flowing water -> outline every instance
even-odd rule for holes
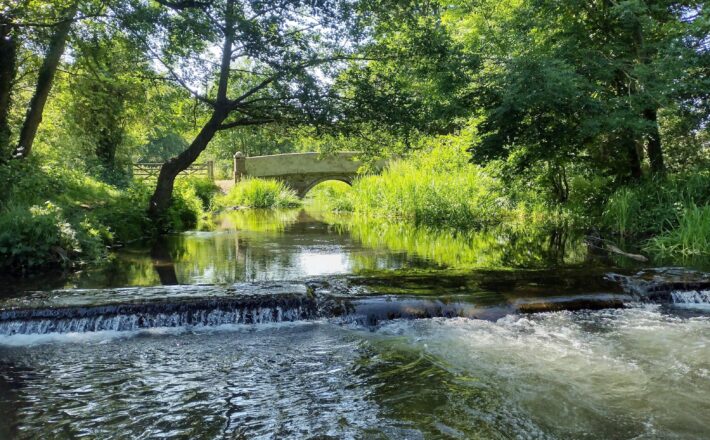
[[[596,253],[577,235],[559,231],[504,231],[455,237],[407,228],[365,225],[315,212],[289,211],[273,213],[239,212],[224,216],[215,232],[196,232],[171,236],[149,248],[133,247],[119,251],[107,265],[65,277],[6,283],[0,294],[0,438],[170,438],[183,439],[322,438],[639,439],[710,439],[710,278],[706,273],[677,269],[643,269]]]

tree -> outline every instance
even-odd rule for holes
[[[149,108],[145,101],[148,80],[143,79],[151,76],[150,68],[144,54],[136,48],[121,30],[112,29],[102,23],[94,23],[85,26],[81,38],[74,39],[74,62],[72,66],[72,75],[68,80],[71,93],[67,115],[76,134],[82,137],[94,153],[104,177],[113,178],[119,177],[123,170],[117,166],[117,152],[129,139],[129,125],[137,123],[138,113]],[[157,111],[151,107],[150,112]]]
[[[38,128],[42,120],[42,116],[54,79],[59,63],[64,51],[71,26],[79,11],[79,0],[72,0],[62,9],[61,5],[56,5],[62,10],[59,16],[59,21],[51,25],[54,29],[43,61],[38,74],[35,90],[29,105],[20,133],[18,142],[13,152],[13,158],[25,158],[30,154]]]
[[[680,100],[697,100],[703,92],[701,87],[685,88],[686,98],[679,95],[689,71],[701,56],[689,37],[692,33],[687,13],[706,9],[701,1],[635,0],[554,1],[544,0],[522,2],[512,1],[479,1],[472,8],[466,3],[451,2],[448,20],[457,37],[466,43],[471,54],[482,58],[482,74],[472,86],[473,108],[479,109],[484,121],[479,128],[483,141],[470,150],[475,161],[482,162],[498,159],[513,161],[517,171],[541,162],[563,172],[565,164],[585,163],[602,173],[608,173],[620,181],[640,178],[645,156],[652,173],[662,173],[665,169],[663,145],[659,130],[659,110],[679,104]]]
[[[160,41],[146,35],[142,36],[146,50],[161,61],[167,77],[189,91],[204,111],[204,124],[187,149],[163,164],[149,206],[149,215],[158,222],[171,203],[174,182],[177,175],[191,165],[205,149],[218,131],[241,127],[277,123],[291,125],[327,123],[332,117],[332,97],[328,89],[328,80],[345,60],[351,59],[355,47],[348,3],[322,1],[282,0],[267,2],[256,0],[174,1],[160,0],[161,9],[148,12],[159,28],[151,31],[161,37]],[[219,49],[219,63],[212,62],[211,55]]]
[[[9,119],[10,108],[12,100],[12,90],[15,79],[16,71],[17,53],[16,32],[13,22],[11,9],[0,10],[0,60],[3,60],[0,64],[0,164],[4,161],[9,154],[10,137],[11,133]]]

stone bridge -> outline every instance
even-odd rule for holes
[[[263,156],[245,157],[241,152],[237,152],[234,157],[234,181],[238,182],[245,177],[271,178],[280,180],[295,191],[300,198],[304,197],[312,187],[324,181],[334,180],[352,184],[362,163],[356,159],[358,152],[341,152],[325,155],[316,152],[280,154]]]

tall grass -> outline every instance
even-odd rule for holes
[[[235,208],[239,207],[248,208],[287,208],[300,206],[301,202],[293,190],[285,186],[282,182],[271,179],[246,178],[234,186],[227,195],[219,196],[214,200],[217,208]]]
[[[701,207],[693,206],[686,208],[680,216],[677,227],[665,231],[659,235],[652,238],[648,241],[645,247],[646,250],[662,257],[672,257],[676,256],[689,257],[705,257],[710,256],[710,205],[706,205]]]
[[[344,182],[334,181],[325,181],[315,186],[308,194],[308,200],[309,204],[320,209],[337,212],[353,212],[352,187]]]
[[[628,188],[622,188],[613,194],[609,199],[605,213],[605,219],[609,227],[622,236],[630,235],[636,231],[638,217],[640,206],[639,200],[635,190]]]
[[[402,221],[419,226],[442,227],[463,230],[473,229],[499,223],[511,207],[509,199],[503,195],[501,183],[482,168],[468,163],[468,155],[458,146],[444,143],[406,159],[394,161],[379,175],[365,176],[355,182],[351,196],[352,209],[355,213],[395,222]]]
[[[611,196],[603,214],[603,224],[612,232],[622,236],[639,237],[646,240],[643,248],[648,252],[663,258],[671,257],[710,256],[710,173],[705,173],[680,174],[646,181],[634,187],[621,188]]]
[[[656,235],[678,226],[686,209],[710,204],[710,172],[671,175],[665,178],[650,179],[632,187],[621,188],[611,196],[606,206],[603,216],[603,223],[610,230],[620,235],[628,235],[645,236]]]

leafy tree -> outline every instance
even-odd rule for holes
[[[17,143],[12,154],[15,158],[25,158],[30,154],[42,117],[54,80],[55,75],[66,46],[67,38],[72,25],[79,12],[79,0],[70,0],[66,2],[60,1],[52,3],[51,17],[42,17],[45,21],[38,23],[11,23],[12,28],[24,28],[47,27],[52,29],[44,58],[39,70],[33,95],[28,106],[27,113],[23,122]],[[24,12],[24,18],[35,18],[28,11],[29,7],[17,14],[22,18]]]
[[[9,8],[0,9],[0,59],[3,63],[0,63],[0,164],[9,156],[10,135],[11,135],[9,118],[12,99],[12,89],[16,74],[17,52],[17,45],[15,31],[11,16],[12,10]]]
[[[72,121],[74,130],[85,139],[98,161],[104,175],[109,177],[125,171],[125,167],[117,166],[117,151],[129,141],[129,125],[138,123],[140,111],[146,109],[145,99],[147,83],[145,77],[151,75],[147,61],[144,57],[121,32],[113,32],[98,22],[91,27],[87,26],[81,38],[77,38],[75,44],[75,62],[72,68],[73,72],[69,80],[69,90],[72,95],[69,100],[68,116]]]
[[[188,91],[202,105],[204,124],[187,149],[163,165],[149,207],[149,213],[153,219],[160,219],[170,204],[175,177],[196,160],[218,131],[277,122],[292,125],[325,123],[332,115],[326,78],[333,75],[339,64],[351,57],[354,49],[348,3],[292,0],[269,2],[258,0],[225,0],[204,2],[160,0],[161,8],[147,11],[157,28],[143,40],[146,50],[161,60],[167,76]],[[219,49],[219,63],[212,62],[213,54]]]
[[[495,159],[513,160],[518,171],[541,161],[550,165],[551,169],[564,170],[565,164],[581,162],[621,180],[640,178],[643,158],[647,156],[652,173],[662,173],[665,169],[662,139],[659,130],[659,110],[679,104],[696,102],[706,93],[698,82],[685,82],[708,52],[698,49],[697,39],[690,38],[696,25],[688,18],[689,10],[701,15],[706,13],[704,3],[699,1],[635,0],[612,1],[608,0],[558,2],[553,0],[452,3],[448,22],[457,29],[458,38],[466,42],[471,53],[484,59],[482,73],[475,84],[473,108],[479,108],[485,120],[479,128],[483,141],[470,149],[475,161],[486,162]]]

